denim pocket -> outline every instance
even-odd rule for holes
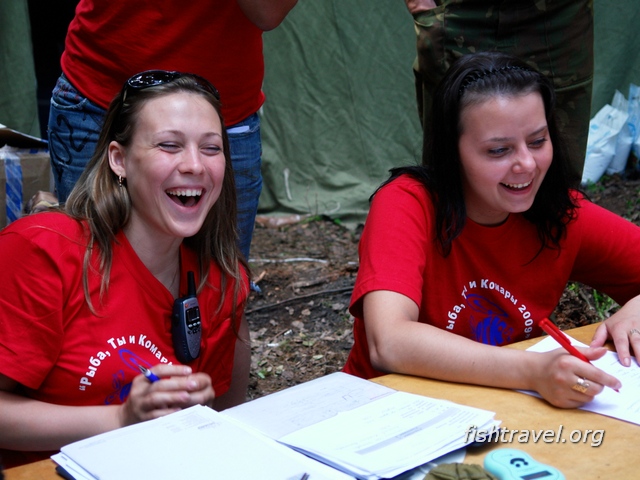
[[[51,101],[51,107],[62,110],[80,110],[90,101],[79,92],[67,79],[63,74],[58,79],[52,92]]]
[[[260,130],[260,118],[256,112],[245,119],[233,125],[227,126],[227,133],[230,139],[241,139],[245,137],[249,137],[254,134]]]

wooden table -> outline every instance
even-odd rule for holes
[[[513,443],[491,443],[480,448],[468,448],[464,462],[482,464],[486,453],[495,448],[513,448],[525,451],[538,461],[555,467],[561,471],[568,480],[617,479],[640,479],[640,459],[638,435],[640,435],[640,426],[594,413],[576,409],[562,409],[554,407],[542,399],[515,391],[493,388],[451,383],[402,375],[393,374],[373,379],[379,383],[396,389],[436,398],[440,398],[496,412],[495,418],[502,421],[501,427],[522,430],[558,430],[562,425],[562,437],[566,443],[545,443],[540,439],[536,444],[530,439],[528,443],[519,443],[515,434]],[[588,430],[605,430],[601,445],[593,448],[589,443],[571,443],[568,436],[576,429],[583,433]],[[567,331],[571,336],[585,343],[589,343],[597,325],[590,325]],[[515,348],[526,349],[541,339],[537,338],[509,346]]]
[[[515,434],[513,443],[491,444],[478,448],[468,449],[464,462],[481,464],[486,453],[494,448],[504,447],[520,449],[527,452],[539,461],[553,466],[562,471],[568,480],[617,479],[625,480],[640,478],[640,455],[638,451],[640,426],[578,409],[571,410],[555,408],[542,399],[510,390],[459,384],[395,374],[374,379],[379,383],[400,390],[448,400],[496,412],[496,418],[502,421],[501,427],[528,431],[550,430],[557,431],[562,425],[562,436],[566,443],[545,443],[540,439],[536,444],[530,439],[528,443],[519,443]],[[60,479],[55,472],[55,463],[49,459],[10,469],[5,472],[5,480],[37,480]],[[571,432],[575,430],[583,433],[588,430],[604,430],[603,442],[597,447],[592,447],[590,443],[572,443],[569,439]],[[597,324],[570,330],[570,336],[589,344]],[[514,348],[525,349],[540,340],[533,339],[509,346]]]
[[[61,480],[62,477],[58,476],[55,471],[56,463],[49,459],[45,459],[40,461],[12,468],[5,471],[5,480],[48,480],[50,479]]]

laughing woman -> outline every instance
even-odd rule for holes
[[[496,347],[541,335],[538,321],[552,314],[569,280],[580,281],[610,295],[623,307],[598,328],[590,348],[583,351],[590,360],[603,356],[606,338],[613,338],[622,364],[630,366],[630,351],[640,352],[640,228],[588,201],[571,186],[567,161],[554,119],[554,89],[548,78],[514,57],[498,53],[481,53],[462,57],[451,66],[434,96],[431,145],[424,150],[423,166],[396,169],[374,196],[359,246],[360,266],[350,308],[355,318],[355,343],[344,371],[367,378],[390,371],[450,381],[536,391],[553,405],[569,408],[587,403],[606,387],[620,388],[619,380],[559,349],[543,354]]]
[[[235,191],[226,135],[217,90],[204,78],[177,72],[149,71],[131,77],[110,105],[94,157],[62,210],[34,214],[13,223],[0,232],[0,282],[4,289],[0,301],[0,449],[6,467],[39,458],[67,443],[116,428],[157,417],[200,403],[220,410],[245,400],[249,367],[248,330],[242,314],[248,290],[248,270],[237,248]],[[188,318],[202,339],[184,348],[172,333],[172,313],[175,300],[188,296],[188,273],[192,271],[201,321],[198,329],[196,313]],[[160,381],[152,382],[141,374],[141,367],[151,370]]]

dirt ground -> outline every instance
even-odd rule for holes
[[[251,293],[246,312],[251,331],[252,349],[252,362],[249,398],[253,399],[341,369],[353,344],[352,319],[347,309],[358,268],[357,248],[361,226],[352,231],[326,218],[314,217],[295,223],[274,227],[265,226],[267,218],[259,218],[254,235],[250,262],[256,282],[261,291]],[[568,285],[555,313],[559,325],[564,329],[588,324],[598,321],[614,312],[617,306],[609,299],[582,285]],[[585,190],[593,201],[640,225],[640,180],[634,175],[607,177]]]

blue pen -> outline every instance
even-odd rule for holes
[[[138,365],[140,370],[148,380],[152,383],[156,382],[160,380],[160,378],[148,369],[141,365]]]

